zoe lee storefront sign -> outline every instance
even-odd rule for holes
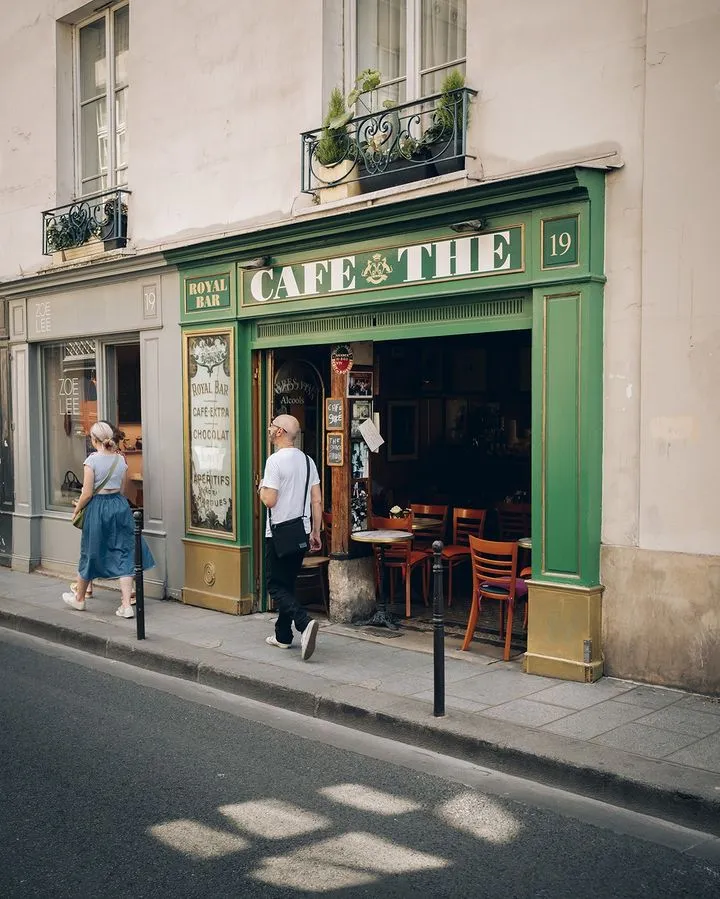
[[[372,251],[262,269],[252,272],[243,272],[242,304],[246,306],[387,288],[420,283],[522,271],[524,267],[523,227],[518,225],[493,232]]]

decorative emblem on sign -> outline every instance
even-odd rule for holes
[[[347,345],[338,345],[331,351],[331,366],[336,373],[344,373],[350,371],[353,365],[353,353],[351,348]]]
[[[379,253],[375,253],[368,261],[361,275],[370,283],[374,285],[378,285],[385,281],[392,272],[392,268],[389,264],[386,257]]]
[[[214,341],[208,339],[200,338],[196,342],[191,352],[192,357],[198,365],[208,370],[209,375],[212,375],[214,369],[224,363],[227,357],[228,346],[226,342],[215,336]]]

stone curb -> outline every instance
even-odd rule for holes
[[[0,609],[0,626],[111,659],[298,712],[302,714],[449,755],[516,776],[533,779],[682,824],[720,836],[720,778],[707,772],[546,734],[501,721],[449,710],[444,718],[429,717],[428,704],[344,684],[331,684],[325,678],[277,669],[267,663],[224,657],[221,663],[213,650],[198,649],[168,638],[155,638],[151,644],[138,645],[134,637],[111,637]],[[101,629],[103,622],[87,622]]]

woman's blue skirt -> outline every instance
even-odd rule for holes
[[[127,498],[120,494],[96,494],[86,506],[81,539],[81,547],[78,573],[84,580],[92,580],[96,578],[115,579],[125,576],[133,576],[135,571],[135,548],[134,521]],[[143,570],[151,568],[156,564],[145,540],[141,537]]]

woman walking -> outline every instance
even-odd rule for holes
[[[96,578],[119,579],[122,598],[121,604],[115,614],[123,618],[135,617],[131,602],[134,567],[134,523],[127,498],[123,495],[127,474],[127,462],[117,450],[112,426],[104,422],[95,422],[90,431],[91,442],[95,450],[85,460],[82,492],[76,506],[76,512],[86,507],[82,531],[80,559],[78,569],[77,591],[63,593],[63,600],[69,607],[81,611],[85,610],[85,600],[88,583]],[[154,567],[154,559],[142,538],[142,569]]]

